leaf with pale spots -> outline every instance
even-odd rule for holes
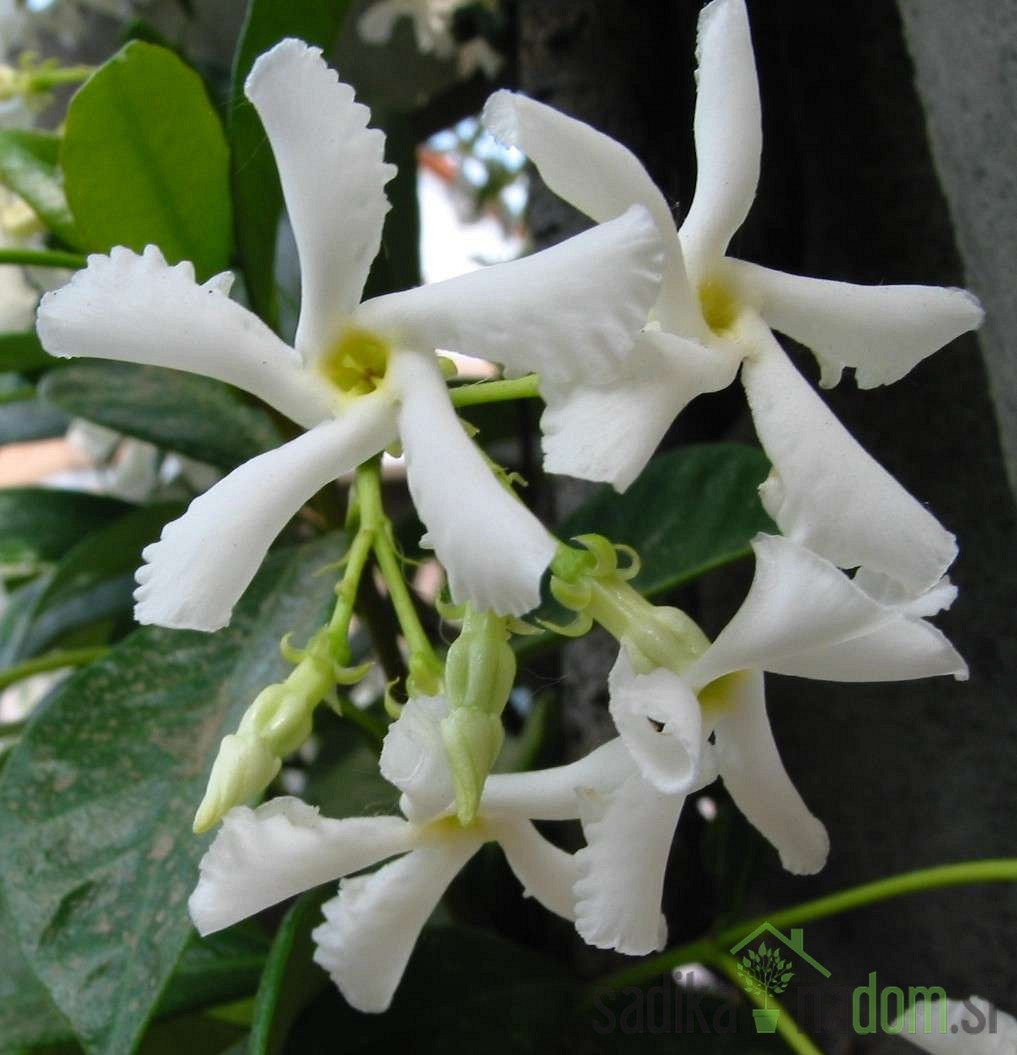
[[[139,629],[102,660],[72,677],[34,720],[5,765],[0,783],[0,880],[24,957],[89,1052],[123,1055],[133,1051],[191,933],[185,901],[196,880],[197,863],[209,840],[192,836],[190,824],[221,737],[234,728],[245,708],[264,685],[277,680],[289,669],[279,656],[278,641],[288,630],[304,641],[326,616],[332,596],[333,578],[318,573],[342,552],[338,538],[332,537],[274,555],[244,597],[230,627],[213,635],[148,628]]]

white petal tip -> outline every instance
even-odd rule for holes
[[[812,823],[800,832],[793,849],[786,847],[779,850],[780,861],[785,870],[792,874],[804,876],[818,874],[825,866],[829,857],[830,842],[826,827],[815,818],[811,818]]]
[[[507,146],[517,146],[519,137],[519,125],[516,99],[516,95],[508,90],[502,89],[492,94],[485,104],[482,115],[482,123],[494,137]]]

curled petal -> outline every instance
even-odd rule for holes
[[[958,552],[954,537],[853,439],[796,369],[765,327],[758,325],[755,353],[742,366],[742,377],[758,435],[774,469],[760,490],[764,505],[785,535],[844,568],[862,566],[896,580],[915,596],[936,585]]]
[[[245,85],[245,93],[257,110],[272,145],[299,254],[301,270],[301,310],[295,345],[306,361],[325,351],[358,302],[370,267],[380,245],[383,222],[389,206],[383,186],[395,176],[395,167],[384,162],[384,134],[367,126],[370,110],[354,101],[354,93],[321,58],[321,50],[289,38],[256,59]]]
[[[443,348],[492,360],[520,373],[534,370],[553,383],[569,377],[615,376],[631,349],[657,295],[661,271],[661,242],[646,211],[637,205],[620,217],[524,259],[486,267],[463,276],[367,301],[356,314],[357,324],[392,335],[396,344],[419,349]]]
[[[505,819],[491,826],[491,830],[504,852],[509,865],[524,888],[524,895],[533,897],[549,910],[565,919],[575,920],[575,911],[573,889],[579,875],[574,856],[556,847],[541,835],[528,820]]]
[[[249,460],[192,502],[184,516],[164,527],[160,539],[143,550],[144,565],[138,569],[135,616],[140,623],[212,631],[228,624],[233,607],[254,576],[273,540],[296,512],[319,489],[388,445],[395,435],[393,410],[379,398],[364,397],[353,404],[342,418],[321,424],[281,447]]]
[[[755,669],[814,679],[853,682],[906,680],[948,674],[966,678],[967,666],[940,631],[905,606],[880,602],[827,560],[785,538],[759,534],[752,543],[757,560],[753,584],[742,606],[699,661],[686,674],[686,679],[697,689],[732,671]]]
[[[433,355],[401,352],[394,356],[390,369],[400,393],[399,430],[405,450],[409,487],[421,519],[428,529],[427,541],[447,571],[452,600],[503,615],[521,615],[539,604],[541,578],[555,552],[557,544],[537,519],[500,483],[464,430],[449,401],[446,386]]]
[[[380,1013],[388,1008],[421,930],[453,878],[482,844],[480,836],[463,830],[430,846],[422,847],[368,875],[342,881],[339,895],[322,906],[326,921],[311,933],[316,945],[314,960],[327,971],[347,1001],[357,1010]]]
[[[694,122],[697,169],[695,195],[679,234],[690,272],[700,281],[722,259],[731,238],[746,218],[755,195],[759,175],[762,140],[760,100],[750,31],[744,0],[713,0],[700,12],[697,47],[697,97]]]
[[[727,697],[727,707],[715,723],[716,754],[721,776],[736,805],[750,822],[778,851],[783,867],[794,874],[814,874],[824,867],[829,851],[829,839],[823,824],[809,811],[783,766],[767,717],[762,672],[744,672],[731,683]]]
[[[535,164],[544,182],[553,192],[599,223],[614,219],[635,203],[646,207],[664,244],[665,266],[661,295],[662,322],[670,329],[697,335],[704,327],[688,283],[671,208],[638,159],[620,143],[587,124],[522,95],[503,90],[494,93],[484,107],[483,124],[503,143],[519,148]]]
[[[839,381],[844,366],[853,367],[857,384],[862,390],[894,382],[907,375],[914,366],[963,333],[978,328],[985,314],[975,296],[962,289],[914,285],[867,286],[793,275],[734,260],[725,264],[736,283],[770,326],[810,348],[822,367],[822,387],[831,387]]]
[[[575,885],[577,930],[584,940],[598,948],[608,948],[632,955],[644,955],[663,948],[667,937],[667,925],[660,908],[668,857],[674,833],[684,802],[684,795],[666,795],[653,788],[635,771],[617,788],[609,793],[590,788],[581,798],[583,827],[587,845],[576,854],[580,877]]]
[[[398,817],[379,817],[336,820],[321,817],[316,809],[292,797],[275,798],[256,810],[237,806],[226,815],[219,833],[200,863],[200,880],[189,901],[190,916],[202,935],[220,930],[307,889],[367,867],[412,848],[416,836],[413,827]]]
[[[403,792],[402,810],[412,821],[421,821],[445,812],[454,801],[455,793],[448,760],[441,733],[441,722],[448,712],[446,700],[440,697],[415,697],[407,701],[398,719],[388,728],[380,758],[380,769],[383,776]]]
[[[698,775],[703,732],[700,705],[694,693],[676,673],[659,667],[648,674],[636,674],[623,646],[609,676],[610,712],[621,737],[646,780],[665,795],[685,792],[693,785]]]
[[[48,353],[61,357],[85,356],[177,369],[226,381],[256,395],[299,424],[309,428],[330,416],[332,401],[326,387],[302,369],[300,358],[252,313],[228,297],[232,276],[226,272],[199,286],[188,261],[169,266],[156,246],[148,246],[142,255],[118,246],[107,256],[93,254],[67,285],[44,295],[38,313],[38,334]]]
[[[620,492],[627,489],[646,465],[678,413],[696,396],[725,388],[735,379],[740,359],[726,346],[708,347],[659,330],[645,330],[640,336],[622,375],[611,385],[566,382],[560,384],[544,381],[541,391],[547,405],[541,419],[545,471],[611,484]]]

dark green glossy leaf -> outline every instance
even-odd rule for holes
[[[770,469],[763,452],[743,445],[726,443],[683,447],[655,457],[627,492],[620,495],[606,485],[561,526],[559,534],[563,539],[592,531],[634,547],[642,559],[642,569],[632,584],[647,596],[655,596],[675,588],[719,566],[750,554],[749,540],[758,532],[777,530],[761,506],[757,490]]]
[[[40,386],[42,397],[69,413],[227,470],[279,444],[283,439],[267,412],[246,402],[235,390],[221,382],[185,372],[118,362],[81,361],[47,375]]]
[[[0,445],[10,443],[49,438],[64,435],[69,424],[69,418],[63,411],[38,399],[31,399],[0,405]]]
[[[333,596],[333,580],[319,572],[342,551],[336,538],[330,537],[271,557],[238,607],[230,627],[213,635],[142,627],[99,661],[74,675],[32,722],[5,765],[0,782],[0,837],[4,846],[0,877],[23,953],[89,1052],[123,1055],[133,1051],[191,934],[185,901],[196,880],[196,865],[209,840],[191,835],[191,820],[220,740],[263,686],[280,679],[288,668],[279,655],[278,642],[288,630],[304,641],[324,619]]]
[[[50,356],[44,351],[36,333],[31,331],[24,333],[14,333],[0,334],[0,371],[30,372],[56,365],[61,361]]]
[[[554,1043],[569,1010],[579,997],[577,984],[554,962],[488,933],[456,927],[437,926],[424,929],[390,1009],[385,1015],[363,1015],[351,1009],[333,988],[326,991],[310,1008],[291,1033],[285,1052],[303,1055],[334,1055],[337,1038],[342,1038],[343,1055],[387,1055],[396,1050],[411,1050],[417,1055],[462,1052],[482,1052],[486,1055],[541,1053],[556,1050]]]
[[[46,577],[46,581],[29,608],[20,610],[16,631],[0,642],[0,656],[5,666],[37,655],[63,635],[76,628],[129,611],[133,603],[134,573],[141,562],[141,550],[157,539],[164,524],[184,511],[180,503],[164,503],[133,510],[115,521],[99,528],[70,549]]]
[[[198,75],[169,50],[135,40],[112,57],[80,88],[69,105],[61,152],[67,198],[84,242],[91,249],[107,251],[114,245],[126,245],[140,252],[149,243],[157,244],[169,261],[191,260],[201,280],[224,269],[229,262],[232,230],[228,150],[223,130]]]
[[[249,0],[246,18],[234,58],[229,131],[237,247],[252,305],[257,313],[274,327],[278,323],[274,278],[276,235],[283,202],[277,169],[264,129],[253,107],[243,93],[244,83],[256,58],[284,38],[295,37],[330,51],[352,0]]]
[[[277,1055],[282,1049],[291,1026],[301,1012],[330,983],[327,975],[312,959],[314,947],[310,932],[322,921],[321,905],[335,893],[335,884],[327,884],[323,887],[306,892],[293,904],[276,934],[255,1001],[248,1055]]]
[[[28,556],[45,561],[56,560],[85,536],[123,515],[130,507],[119,500],[87,493],[34,487],[0,489],[0,561],[7,562]]]
[[[29,204],[52,232],[66,244],[75,248],[83,247],[65,196],[59,161],[60,137],[50,132],[9,129],[0,131],[0,181]]]

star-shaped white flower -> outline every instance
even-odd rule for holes
[[[407,819],[385,816],[333,820],[321,817],[317,810],[293,798],[274,799],[256,810],[234,807],[201,863],[201,877],[189,903],[192,918],[202,935],[217,931],[301,891],[396,858],[374,872],[343,879],[338,896],[322,906],[326,921],[313,932],[316,961],[326,968],[348,1001],[363,1012],[387,1009],[420,932],[451,880],[486,841],[498,841],[525,891],[561,917],[575,919],[574,887],[579,876],[574,858],[545,840],[532,825],[532,820],[578,818],[577,787],[613,786],[632,762],[619,743],[594,753],[579,763],[553,770],[490,777],[476,821],[464,829],[454,817],[454,790],[439,727],[448,707],[442,698],[411,698],[387,734],[380,763],[383,775],[403,792],[400,805]]]
[[[853,367],[860,388],[895,382],[944,344],[979,325],[983,314],[976,299],[963,290],[921,286],[864,286],[790,275],[726,257],[727,246],[749,211],[758,181],[761,146],[760,101],[744,0],[714,0],[700,13],[698,88],[694,127],[698,172],[693,202],[677,234],[670,208],[637,159],[619,143],[580,122],[522,96],[500,91],[487,102],[484,123],[500,139],[525,151],[551,189],[595,220],[610,220],[637,201],[648,208],[666,242],[666,270],[659,298],[622,383],[597,378],[595,370],[546,385],[552,397],[542,422],[547,470],[627,487],[642,469],[676,414],[695,396],[728,386],[739,369],[760,439],[774,470],[762,490],[763,502],[784,533],[847,568],[863,566],[897,579],[914,594],[932,588],[956,555],[955,539],[859,446],[795,369],[773,336],[771,327],[812,348],[821,366],[823,385],[835,385],[845,366]]]
[[[383,187],[396,170],[383,161],[384,136],[367,127],[369,113],[321,59],[319,50],[287,39],[256,60],[244,89],[266,128],[278,165],[301,264],[302,299],[295,348],[288,347],[254,315],[228,297],[232,276],[227,272],[198,285],[190,263],[168,266],[155,246],[140,255],[121,247],[97,256],[65,287],[44,297],[38,316],[39,337],[50,354],[115,359],[186,370],[224,380],[253,393],[308,430],[302,436],[239,467],[199,499],[145,551],[135,612],[139,622],[212,631],[223,626],[281,527],[317,490],[399,439],[405,449],[410,490],[455,599],[504,614],[519,614],[538,604],[540,578],[554,551],[554,542],[535,518],[498,483],[455,416],[433,348],[461,351],[555,378],[588,355],[613,377],[656,296],[660,261],[659,239],[646,212],[638,208],[543,253],[441,283],[358,303],[389,207]]]
[[[623,646],[609,678],[611,714],[639,775],[601,798],[600,829],[586,825],[587,849],[578,853],[583,893],[612,890],[613,896],[581,899],[577,927],[587,942],[640,955],[657,947],[648,897],[662,890],[668,849],[685,797],[720,776],[740,811],[776,848],[785,869],[796,874],[813,874],[824,866],[830,845],[823,824],[811,814],[784,768],[766,715],[764,671],[812,679],[851,682],[904,680],[946,674],[967,678],[967,666],[941,632],[924,618],[950,605],[956,591],[945,580],[919,600],[906,600],[891,580],[862,572],[851,579],[831,563],[786,538],[760,535],[753,542],[757,565],[753,584],[742,606],[714,642],[682,675],[662,668],[638,675]]]

